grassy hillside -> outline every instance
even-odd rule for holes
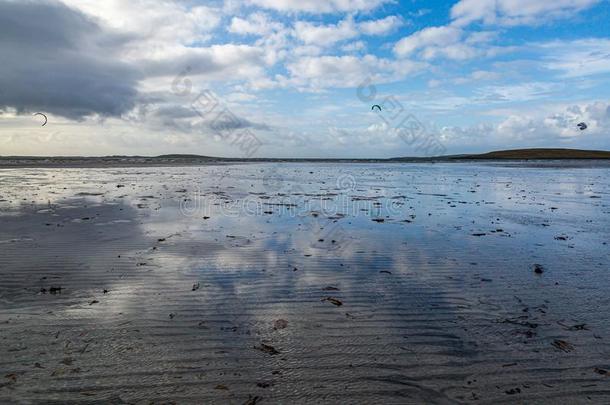
[[[610,159],[610,151],[585,150],[571,149],[555,149],[539,148],[537,149],[523,149],[496,151],[483,154],[473,155],[468,155],[456,157],[458,159]]]

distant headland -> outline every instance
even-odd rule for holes
[[[268,162],[275,163],[289,162],[304,163],[310,162],[315,163],[405,163],[482,161],[497,161],[550,160],[610,160],[610,151],[549,148],[531,148],[529,149],[520,149],[496,151],[480,154],[467,154],[424,157],[373,158],[369,159],[361,158],[234,158],[207,156],[190,154],[169,154],[151,157],[143,156],[112,156],[90,157],[66,156],[45,157],[33,156],[0,156],[0,168],[17,167],[101,167],[188,165],[200,165],[207,164]]]

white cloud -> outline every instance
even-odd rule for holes
[[[232,93],[227,96],[225,100],[232,102],[245,102],[254,101],[258,98],[252,94],[240,92],[235,92],[237,93]]]
[[[544,1],[518,0],[461,0],[451,8],[451,23],[443,26],[429,27],[423,29],[403,38],[395,44],[394,49],[395,54],[400,57],[410,56],[421,49],[419,56],[427,60],[444,57],[453,60],[464,60],[495,55],[510,48],[491,47],[489,43],[497,37],[497,33],[492,31],[483,31],[468,33],[464,32],[471,24],[481,22],[486,25],[508,26],[540,24],[558,18],[572,16],[576,13],[597,4],[600,0],[566,0]]]
[[[295,23],[295,35],[299,40],[308,45],[315,45],[323,47],[328,47],[333,45],[338,42],[357,37],[359,33],[352,18],[348,18],[336,24],[326,25],[316,25],[309,22],[299,21]]]
[[[430,9],[418,9],[418,10],[411,12],[408,13],[409,16],[419,18],[431,13],[433,11]]]
[[[281,23],[272,21],[266,13],[258,12],[248,15],[248,19],[244,19],[237,17],[233,17],[230,25],[228,28],[229,32],[242,35],[247,35],[264,36],[284,29],[284,25]]]
[[[586,131],[593,134],[607,134],[610,129],[610,103],[606,102],[596,102],[591,104],[579,105],[572,105],[560,112],[549,116],[544,119],[544,125],[559,136],[572,138],[586,136],[587,132],[577,129],[576,126],[579,122],[585,122],[588,127]]]
[[[187,67],[190,67],[190,76],[205,75],[204,80],[224,80],[228,81],[258,77],[265,74],[264,70],[266,63],[264,50],[256,46],[244,45],[225,44],[221,45],[213,45],[208,47],[190,48],[183,47],[174,49],[171,53],[167,52],[157,58],[151,58],[142,61],[142,69],[148,77],[161,76],[176,76]]]
[[[469,75],[465,77],[460,77],[453,80],[453,83],[458,84],[463,84],[475,82],[490,81],[501,79],[501,75],[497,72],[490,71],[484,70],[476,70]]]
[[[563,85],[555,83],[543,82],[527,82],[512,85],[498,86],[486,86],[476,91],[479,96],[478,99],[484,102],[524,102],[538,99],[548,97],[557,91],[562,89]]]
[[[287,64],[287,68],[290,73],[290,83],[302,89],[318,90],[330,87],[358,87],[365,79],[369,78],[376,83],[389,82],[404,78],[422,69],[423,65],[409,61],[398,61],[381,58],[371,55],[366,55],[362,57],[352,56],[335,56],[303,57]]]
[[[463,31],[458,28],[450,26],[440,26],[438,27],[428,27],[402,39],[395,45],[394,52],[401,57],[409,56],[420,49],[432,46],[445,47],[458,43],[462,37]]]
[[[434,79],[432,79],[428,81],[427,84],[429,88],[437,88],[441,86],[442,85],[442,81]]]
[[[295,13],[296,12],[305,12],[315,14],[343,12],[347,12],[368,11],[373,10],[386,3],[394,2],[391,0],[249,0],[249,3],[255,5],[265,8],[285,12]]]
[[[476,48],[465,44],[456,43],[449,46],[430,46],[425,48],[421,53],[421,57],[426,60],[430,60],[442,57],[453,60],[465,60],[474,58],[483,54],[482,50]]]
[[[403,19],[398,16],[392,15],[386,17],[382,19],[367,21],[363,22],[358,25],[359,30],[363,33],[367,35],[375,35],[379,36],[386,35],[394,31],[403,25],[404,23]]]
[[[324,50],[324,49],[318,46],[312,45],[304,45],[302,46],[298,46],[294,48],[293,48],[291,56],[295,57],[308,56],[318,56],[322,54]]]
[[[294,34],[299,40],[307,45],[315,45],[321,47],[330,47],[339,42],[356,38],[362,35],[377,36],[387,35],[404,24],[403,20],[397,16],[392,15],[381,19],[364,21],[359,23],[355,22],[352,16],[340,21],[336,24],[321,25],[312,23],[307,21],[297,21],[294,26]]]
[[[188,45],[197,41],[202,42],[210,39],[210,33],[219,25],[222,16],[220,10],[211,7],[201,6],[189,7],[179,2],[175,2],[148,0],[133,1],[113,0],[63,0],[64,3],[87,14],[98,18],[107,26],[118,31],[131,34],[141,40],[133,43],[134,45],[141,44],[137,49],[140,53],[159,45],[172,46],[179,44]]]
[[[572,41],[554,41],[538,45],[545,54],[545,59],[544,66],[548,69],[561,72],[563,78],[570,78],[587,76],[606,73],[610,73],[610,39],[600,38],[591,38]]]
[[[25,71],[24,66],[39,66],[46,59],[54,64],[47,71],[55,80],[40,75],[40,85],[30,86],[37,95],[48,85],[54,85],[53,104],[34,104],[20,110],[14,100],[8,100],[1,125],[3,139],[11,139],[9,150],[19,153],[18,140],[27,129],[11,131],[26,122],[23,112],[35,108],[49,112],[52,126],[64,119],[65,133],[52,135],[35,131],[21,151],[46,151],[44,142],[59,144],[53,153],[59,153],[84,130],[90,137],[78,152],[88,154],[99,144],[110,153],[158,151],[201,148],[210,154],[231,155],[230,151],[205,138],[208,130],[195,122],[189,99],[170,93],[172,80],[189,65],[194,97],[202,88],[213,88],[224,94],[223,101],[243,119],[240,124],[269,133],[265,128],[289,127],[295,122],[312,133],[312,142],[302,143],[303,153],[311,156],[313,142],[322,154],[344,145],[344,155],[381,150],[392,154],[400,141],[391,128],[374,124],[377,117],[369,114],[353,115],[353,107],[362,108],[354,90],[331,93],[334,88],[355,88],[369,77],[375,85],[397,82],[406,107],[439,120],[465,126],[481,117],[488,123],[465,128],[447,127],[443,132],[453,146],[484,145],[487,140],[500,147],[537,145],[595,140],[605,147],[610,129],[608,103],[596,102],[550,108],[548,102],[583,100],[603,94],[606,76],[610,73],[610,38],[595,38],[534,43],[531,36],[523,38],[521,61],[508,58],[477,63],[443,63],[442,59],[463,61],[493,56],[515,48],[497,46],[501,36],[513,34],[505,28],[521,24],[539,24],[576,13],[598,2],[594,0],[553,1],[517,0],[455,0],[447,26],[426,27],[410,34],[407,17],[424,15],[430,10],[394,15],[367,13],[396,0],[220,0],[208,1],[140,0],[131,2],[119,0],[63,0],[68,5],[85,13],[90,19],[76,13],[94,29],[75,30],[79,35],[61,35],[72,48],[60,48],[53,43],[55,36],[25,40],[41,48],[35,52],[17,40],[0,42],[5,54],[9,41],[15,56],[0,66],[6,83],[25,90],[10,73]],[[387,36],[401,28],[402,39],[395,44],[393,56],[384,56],[388,48],[375,49],[371,36]],[[46,11],[40,20],[20,19],[55,35],[66,31]],[[82,99],[87,102],[98,99],[104,102],[89,109],[75,108],[71,103]],[[98,69],[84,69],[85,63],[64,57],[77,53]],[[575,130],[575,121],[587,121],[589,129],[583,132]],[[307,113],[291,114],[286,106],[306,107]],[[407,79],[420,74],[428,89],[418,89],[422,83]],[[289,131],[278,131],[273,137],[289,140]],[[318,143],[317,134],[327,130],[329,138]],[[113,92],[99,91],[107,78]],[[294,151],[277,148],[277,155],[291,155]],[[38,7],[59,2],[25,2]],[[313,93],[294,98],[293,90]],[[469,83],[453,92],[450,85]],[[56,65],[57,58],[48,57],[47,51],[65,61]],[[264,89],[277,89],[266,99]],[[0,29],[10,33],[11,27],[6,22]],[[510,43],[520,43],[521,39],[513,36]],[[7,12],[5,22],[13,13]]]
[[[475,148],[502,149],[524,147],[556,147],[561,146],[588,149],[604,148],[605,137],[610,130],[610,102],[594,101],[588,103],[555,107],[553,113],[545,113],[546,109],[541,109],[540,113],[533,111],[529,113],[516,112],[509,115],[498,124],[479,124],[468,128],[452,127],[443,127],[442,132],[442,139],[451,148],[465,148],[470,151]],[[581,131],[576,125],[581,122],[585,122],[589,126],[585,131]]]
[[[465,26],[475,22],[482,22],[488,25],[497,25],[508,26],[538,24],[559,18],[571,17],[577,12],[590,7],[599,2],[599,0],[561,0],[543,1],[521,0],[461,0],[451,8],[451,15],[455,25]]]
[[[366,43],[362,41],[358,41],[350,43],[349,43],[343,46],[342,46],[341,50],[348,53],[352,52],[356,52],[365,50],[367,47]]]
[[[489,46],[489,42],[496,38],[497,33],[492,31],[483,31],[470,33],[458,27],[451,25],[444,26],[430,27],[423,29],[403,38],[394,45],[394,53],[399,57],[406,57],[415,54],[426,60],[430,60],[438,58],[444,58],[452,60],[463,60],[472,59],[476,57],[484,57],[493,56],[503,51],[512,49]]]
[[[468,35],[465,39],[465,43],[471,45],[483,44],[491,42],[498,37],[498,33],[493,31],[479,31],[477,32],[473,32]]]
[[[63,0],[69,6],[97,19],[123,40],[122,53],[116,57],[136,67],[148,78],[162,76],[174,77],[188,66],[191,66],[191,75],[205,74],[205,80],[245,80],[259,77],[264,74],[264,67],[273,61],[272,55],[268,55],[259,47],[250,45],[226,44],[206,44],[222,19],[222,10],[213,7],[199,6],[190,7],[182,2],[145,0],[130,2],[119,0],[109,0],[102,2],[95,0]],[[244,30],[257,28],[262,29],[276,27],[275,23],[266,20],[263,13],[253,15],[249,26],[235,24]]]

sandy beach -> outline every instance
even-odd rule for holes
[[[285,164],[263,163],[219,166],[80,169],[17,168],[0,170],[0,402],[7,403],[325,403],[555,403],[605,403],[610,397],[610,312],[608,260],[610,236],[609,169],[470,163],[448,164]]]

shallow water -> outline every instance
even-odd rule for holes
[[[195,167],[76,169],[1,169],[0,175],[0,402],[115,403],[289,403],[494,403],[507,402],[552,403],[561,398],[572,403],[608,403],[610,399],[610,340],[610,167],[461,164],[254,164]],[[536,263],[544,267],[543,274],[534,273]]]

